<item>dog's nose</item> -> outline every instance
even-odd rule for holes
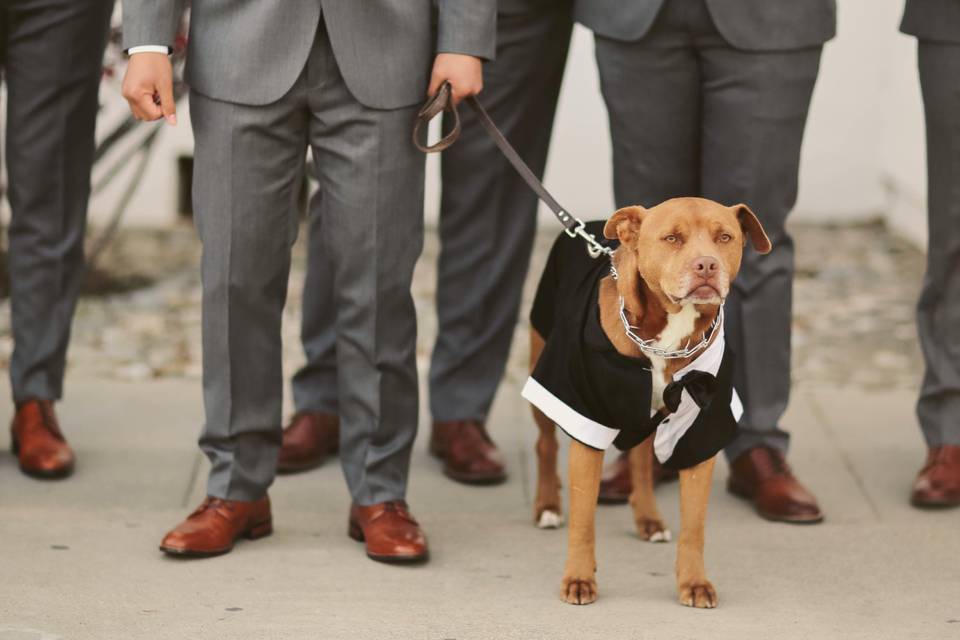
[[[693,269],[695,274],[703,278],[707,279],[716,274],[719,269],[719,263],[716,258],[705,256],[697,257],[693,262]]]

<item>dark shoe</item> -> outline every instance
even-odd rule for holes
[[[444,474],[454,480],[468,484],[496,484],[505,481],[507,476],[502,456],[481,422],[471,421],[435,422],[432,430],[430,446],[431,453],[444,461]]]
[[[929,450],[926,462],[915,480],[911,497],[911,504],[917,507],[926,508],[943,508],[960,506],[960,446],[954,445],[944,445]]]
[[[48,479],[64,478],[72,473],[75,465],[75,457],[61,432],[52,402],[44,400],[31,400],[19,404],[11,426],[11,441],[13,453],[18,456],[20,469],[26,474],[37,478]]]
[[[272,518],[269,498],[266,496],[256,501],[237,501],[208,497],[203,502],[190,516],[166,535],[160,545],[160,550],[170,555],[186,557],[203,557],[219,555],[229,552],[240,537],[252,540],[264,537],[272,533]]]
[[[801,524],[820,523],[824,518],[815,497],[795,479],[783,454],[776,450],[765,446],[758,446],[748,450],[731,463],[727,487],[729,492],[753,502],[758,513],[767,520]]]
[[[632,482],[630,474],[629,451],[624,451],[617,457],[615,461],[605,468],[601,481],[598,500],[598,504],[622,504],[627,503],[632,489]],[[654,486],[667,482],[675,481],[678,477],[678,471],[664,468],[654,456],[653,469],[653,476]]]
[[[396,500],[368,506],[351,505],[348,535],[358,541],[365,542],[368,557],[377,561],[389,563],[408,563],[422,561],[428,559],[428,547],[425,535],[403,500]]]
[[[337,453],[339,444],[339,419],[337,415],[324,413],[303,411],[295,414],[283,432],[282,443],[278,458],[277,469],[278,473],[287,474],[305,471],[321,466],[329,456]]]

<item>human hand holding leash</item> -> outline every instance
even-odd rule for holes
[[[173,93],[173,73],[171,61],[168,54],[145,52],[133,54],[130,58],[122,86],[122,94],[129,104],[133,116],[139,120],[154,121],[164,117],[171,126],[176,126],[176,105]]]
[[[468,55],[452,53],[441,53],[436,56],[427,93],[431,97],[435,96],[444,82],[449,82],[451,89],[451,94],[453,105],[457,105],[465,98],[479,94],[483,87],[482,72],[482,63],[479,58]]]

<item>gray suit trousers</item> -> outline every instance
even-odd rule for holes
[[[439,329],[430,367],[430,401],[433,420],[485,420],[502,376],[516,325],[522,289],[535,233],[537,200],[479,126],[471,110],[462,106],[463,132],[458,142],[443,153],[440,222],[441,251],[438,269],[437,306]],[[485,64],[482,100],[490,114],[535,173],[542,176],[572,27],[570,2],[554,2],[550,6],[536,5],[498,17],[497,60]],[[293,390],[297,409],[337,413],[336,364],[333,315],[327,301],[332,292],[329,260],[315,245],[322,242],[324,218],[313,215],[307,279],[305,283],[302,334],[307,363],[294,377]]]
[[[55,400],[61,398],[70,328],[83,272],[83,242],[87,210],[102,59],[113,2],[109,0],[16,0],[0,5],[0,70],[7,86],[6,153],[12,215],[9,228],[9,265],[14,349],[9,370],[15,403],[35,399]]]
[[[929,240],[926,272],[917,309],[918,332],[926,367],[917,408],[918,419],[928,446],[960,445],[960,44],[921,41],[919,45],[919,66],[925,113],[927,146]]]
[[[732,460],[751,447],[763,444],[786,451],[789,435],[778,424],[787,405],[790,387],[790,334],[794,248],[784,223],[796,200],[800,149],[811,95],[818,72],[820,47],[788,51],[748,52],[732,48],[717,31],[703,0],[672,0],[666,3],[651,30],[638,42],[623,42],[596,36],[596,51],[603,95],[608,108],[614,153],[615,198],[618,206],[637,204],[649,206],[677,196],[701,196],[727,204],[746,203],[757,213],[773,243],[773,252],[763,257],[748,249],[726,305],[728,343],[736,355],[735,386],[745,405],[741,435],[726,451]]]
[[[960,44],[960,4],[954,0],[907,0],[901,26],[901,31],[918,37],[921,42],[935,42]]]
[[[208,495],[248,501],[262,496],[273,480],[281,432],[282,373],[280,328],[290,262],[290,248],[297,231],[295,200],[299,192],[305,149],[311,147],[324,197],[319,212],[324,232],[314,249],[328,256],[332,275],[330,306],[335,316],[342,466],[354,502],[364,505],[403,498],[417,424],[418,398],[415,358],[416,322],[410,287],[414,265],[422,247],[423,157],[409,141],[417,106],[383,111],[361,105],[345,85],[322,25],[305,67],[292,89],[277,102],[262,107],[229,103],[192,93],[191,112],[196,142],[194,197],[197,227],[202,241],[204,388],[206,423],[199,443],[212,463]]]

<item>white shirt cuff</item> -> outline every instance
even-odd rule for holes
[[[132,47],[127,50],[127,54],[130,56],[140,53],[161,53],[167,55],[171,54],[170,47],[166,46],[152,45],[144,45],[142,46],[138,46]]]

